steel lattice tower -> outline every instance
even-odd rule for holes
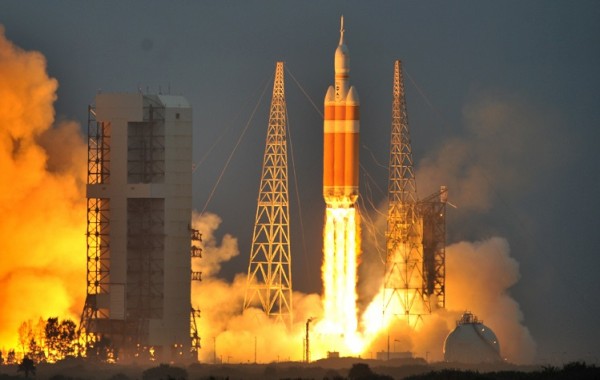
[[[419,201],[419,214],[423,221],[423,291],[428,300],[428,304],[432,307],[439,308],[445,308],[445,279],[446,275],[445,260],[446,230],[446,205],[448,197],[448,190],[446,186],[441,186],[440,191],[433,194]]]
[[[287,125],[287,113],[284,86],[284,69],[283,62],[277,62],[263,164],[248,272],[246,293],[244,303],[244,310],[252,306],[259,305],[267,315],[291,325],[292,319],[292,283],[289,227],[289,215],[286,129]]]
[[[109,317],[105,310],[99,310],[97,303],[97,297],[102,294],[107,294],[109,289],[109,246],[109,230],[110,200],[106,198],[87,198],[87,229],[86,233],[87,247],[87,293],[78,333],[85,347],[92,345],[98,340],[98,335],[94,332],[97,319]],[[96,113],[94,107],[88,106],[88,169],[87,184],[99,184],[108,183],[110,176],[110,123],[104,123],[96,120]]]
[[[384,299],[383,312],[406,318],[411,324],[411,317],[417,319],[430,311],[423,294],[423,280],[422,267],[423,263],[422,228],[422,220],[419,215],[418,201],[414,171],[402,76],[401,61],[396,60],[394,70],[391,138],[389,171],[388,198],[388,216],[386,238],[386,259],[384,283]]]

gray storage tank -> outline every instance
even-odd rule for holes
[[[498,339],[492,330],[470,312],[465,312],[460,320],[457,321],[456,327],[446,338],[444,345],[444,359],[448,362],[473,363],[486,363],[502,361]]]

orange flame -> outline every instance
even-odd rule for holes
[[[18,326],[25,321],[51,317],[68,318],[78,321],[85,292],[85,199],[84,192],[86,150],[77,124],[70,122],[53,128],[54,116],[53,102],[56,98],[57,81],[47,76],[45,59],[40,53],[23,51],[5,38],[4,29],[0,26],[0,210],[3,219],[0,225],[0,304],[2,308],[0,315],[0,340],[6,349],[18,346]]]

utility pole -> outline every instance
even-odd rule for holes
[[[256,365],[257,361],[257,338],[255,335],[254,340],[254,362]]]
[[[312,318],[308,318],[306,324],[306,332],[305,343],[306,341],[305,348],[306,352],[305,350],[306,363],[310,363],[310,354],[309,335],[309,328],[311,321],[312,323],[313,318],[311,317]]]
[[[394,351],[392,351],[396,353],[398,352],[396,346],[397,341],[399,344],[400,342],[400,340],[396,339],[394,339]]]
[[[388,329],[387,340],[387,359],[389,362],[390,358],[390,340],[389,331]]]

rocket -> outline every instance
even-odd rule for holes
[[[349,74],[350,70],[349,57],[349,51],[344,41],[343,15],[341,19],[340,38],[335,54],[335,85],[329,87],[324,100],[324,158],[323,181],[323,194],[327,207],[349,207],[355,204],[358,197],[358,174],[359,110],[359,101],[358,94],[355,88],[349,85]]]

